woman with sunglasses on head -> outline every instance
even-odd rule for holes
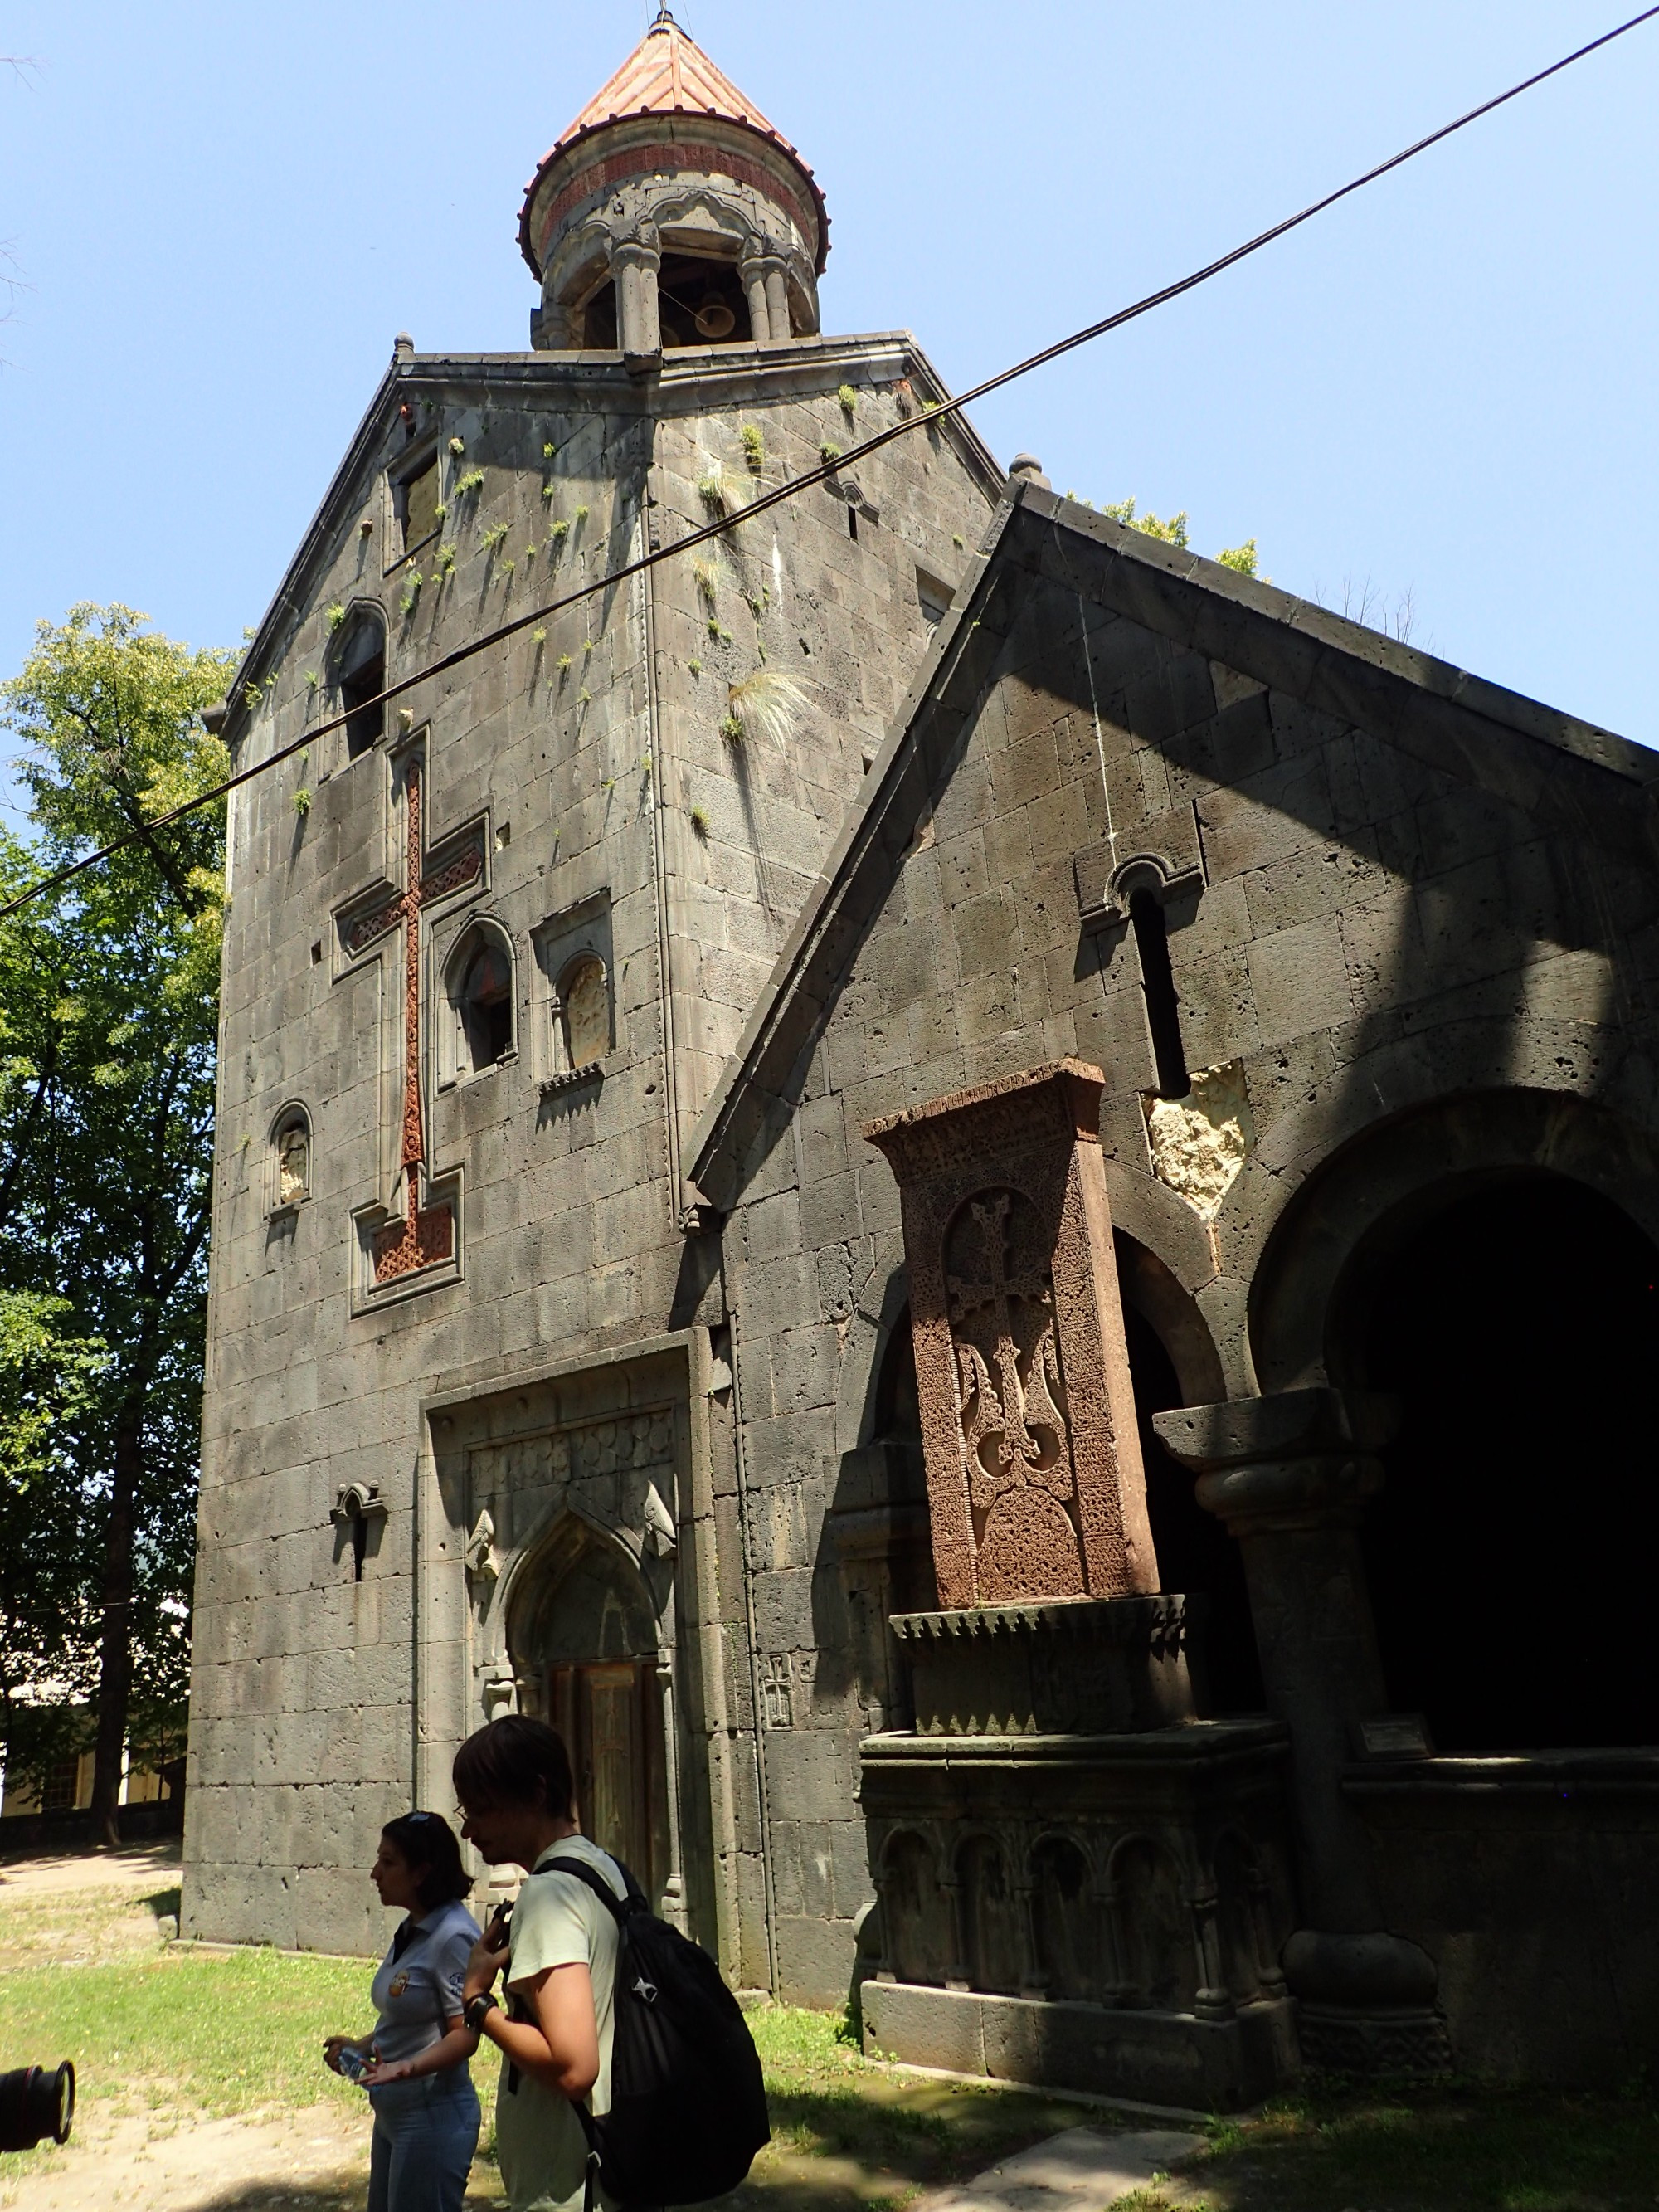
[[[368,2212],[460,2212],[481,2120],[468,2065],[479,2039],[461,2018],[468,1957],[479,1939],[479,1928],[462,1901],[471,1889],[454,1832],[441,1815],[416,1810],[386,1824],[371,1875],[384,1905],[405,1911],[371,1987],[378,2019],[371,2036],[358,2041],[336,2034],[323,2045],[325,2063],[368,2089],[374,2113]]]

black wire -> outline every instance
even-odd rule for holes
[[[926,406],[837,456],[753,499],[735,516],[723,517],[626,563],[586,586],[526,612],[454,650],[369,699],[323,722],[211,788],[62,868],[0,904],[0,919],[163,827],[222,798],[361,714],[385,704],[524,629],[677,556],[720,537],[739,520],[752,518],[812,487],[924,424],[957,412],[992,392],[1195,289],[1486,115],[1658,15],[1656,3],[1480,104],[1198,270],[1028,357],[953,398]]]

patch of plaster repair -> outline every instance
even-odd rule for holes
[[[1152,1093],[1142,1094],[1153,1172],[1207,1222],[1212,1221],[1255,1145],[1255,1132],[1241,1062],[1236,1060],[1192,1074],[1189,1096],[1179,1100],[1165,1100]]]

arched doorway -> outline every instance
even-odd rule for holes
[[[657,1615],[644,1580],[622,1547],[575,1516],[567,1514],[526,1571],[510,1607],[507,1636],[524,1707],[557,1728],[571,1755],[582,1831],[628,1866],[653,1903],[661,1898],[670,1874],[668,1782]]]
[[[1658,1741],[1649,1620],[1659,1515],[1651,1424],[1652,1380],[1659,1358],[1659,1249],[1613,1200],[1565,1176],[1529,1170],[1453,1185],[1443,1196],[1397,1207],[1359,1248],[1337,1289],[1331,1342],[1333,1377],[1391,1393],[1401,1403],[1401,1427],[1385,1453],[1386,1487],[1368,1510],[1363,1540],[1389,1698],[1398,1710],[1423,1712],[1440,1751],[1507,1751]]]

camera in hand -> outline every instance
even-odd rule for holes
[[[23,2151],[49,2139],[61,2145],[69,2140],[75,2107],[76,2078],[73,2063],[65,2061],[55,2069],[29,2067],[0,2073],[0,2152]]]

